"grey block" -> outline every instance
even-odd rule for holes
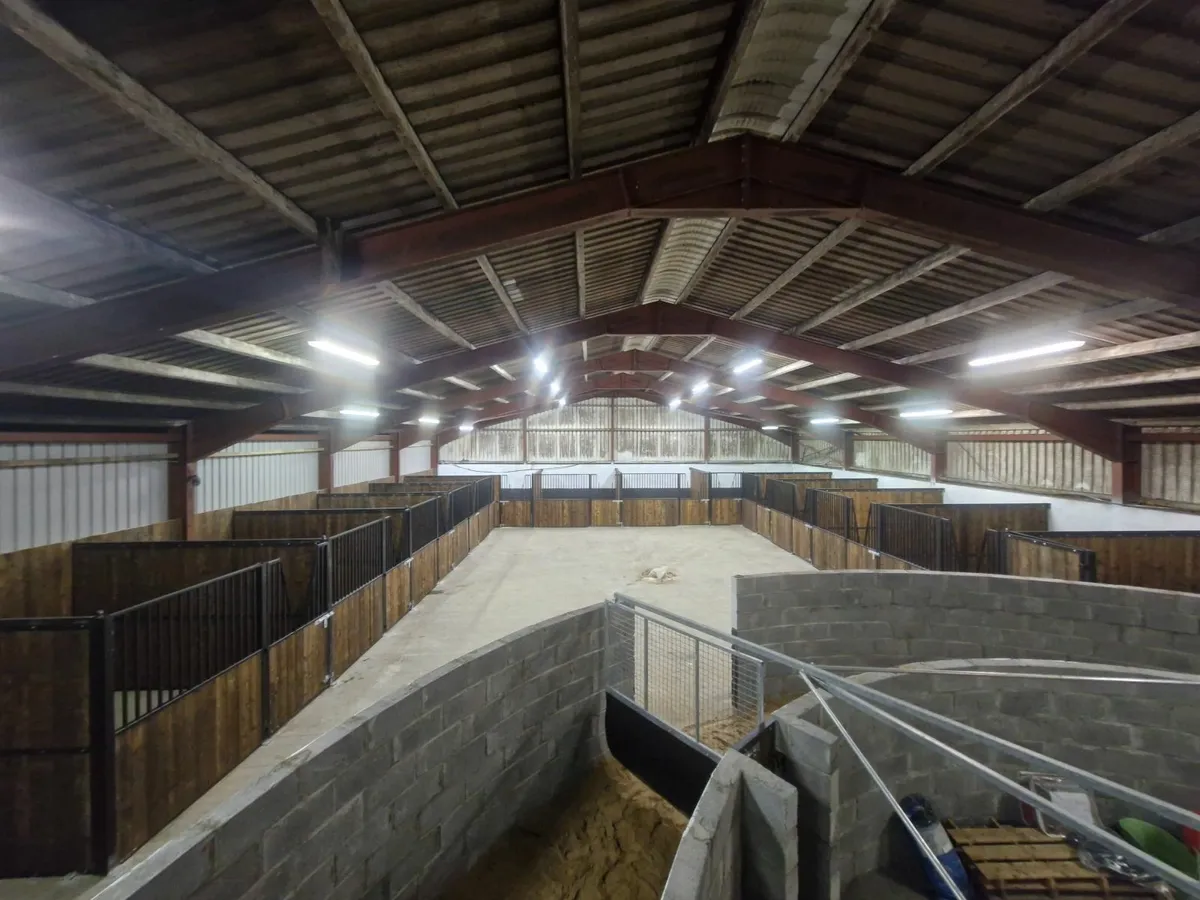
[[[230,897],[239,897],[251,889],[263,874],[262,850],[260,845],[254,844],[244,851],[241,856],[231,862],[217,874],[188,896],[188,900],[225,900]],[[171,879],[173,890],[179,892],[182,888]],[[183,896],[180,892],[174,896]]]
[[[1145,628],[1185,634],[1195,634],[1200,633],[1200,616],[1180,613],[1172,609],[1161,608],[1164,604],[1146,606],[1144,610]]]
[[[333,784],[326,784],[296,805],[286,816],[265,830],[262,838],[264,869],[269,872],[286,859],[293,848],[304,840],[335,812]]]
[[[441,707],[427,711],[423,716],[412,722],[393,739],[393,758],[398,762],[416,752],[443,731],[443,721]]]

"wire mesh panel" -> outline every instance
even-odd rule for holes
[[[690,480],[678,473],[623,473],[621,475],[622,499],[687,499],[690,495]]]
[[[689,738],[722,752],[761,724],[763,717],[763,662],[715,641],[664,622],[612,601],[607,605],[606,686]]]

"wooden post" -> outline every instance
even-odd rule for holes
[[[186,425],[173,432],[170,450],[176,457],[168,466],[168,518],[180,520],[180,540],[188,540],[192,532],[192,520],[195,509],[194,487],[198,480],[191,445],[191,429]]]
[[[520,460],[523,464],[528,462],[527,433],[527,416],[523,415],[520,418],[520,437],[519,442]]]
[[[854,468],[854,443],[855,433],[851,430],[845,430],[843,434],[842,459],[842,468],[848,470]]]
[[[943,439],[936,442],[934,451],[931,455],[931,466],[930,477],[932,482],[937,483],[945,480],[947,465],[947,441]]]
[[[437,476],[439,463],[439,442],[436,435],[430,437],[430,468],[434,476]]]
[[[323,432],[319,441],[318,460],[318,491],[324,493],[331,493],[333,488],[333,435],[331,430]]]
[[[801,448],[800,450],[801,436],[797,431],[792,437],[790,444],[790,459],[793,464],[799,464],[801,460]]]
[[[394,431],[389,434],[389,475],[394,483],[398,483],[400,479],[401,471],[400,461],[401,449],[400,431]]]
[[[702,452],[702,460],[706,463],[710,460],[711,454],[711,430],[710,426],[711,420],[711,416],[705,415],[703,419]]]
[[[1140,429],[1126,427],[1120,460],[1112,462],[1112,499],[1114,503],[1125,505],[1140,503],[1142,498],[1141,487],[1141,456]]]

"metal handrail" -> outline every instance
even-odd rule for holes
[[[1004,792],[1049,815],[1110,850],[1135,861],[1142,868],[1192,896],[1200,897],[1200,880],[1188,876],[1090,822],[1084,821],[985,765],[880,708],[885,707],[904,712],[944,730],[981,743],[1074,780],[1101,793],[1135,804],[1171,821],[1194,828],[1200,828],[1200,815],[976,728],[837,675],[821,667],[788,656],[730,634],[726,634],[660,608],[616,592],[614,601],[629,608],[646,610],[728,643],[765,661],[774,662],[801,674],[827,712],[825,700],[811,685],[810,679],[829,692],[870,716],[898,730],[973,772]],[[849,744],[853,740],[838,721],[838,729]],[[860,754],[864,767],[872,771],[869,762]],[[917,839],[918,847],[924,847],[924,840]],[[892,800],[887,787],[880,788]],[[953,888],[948,876],[945,882]]]

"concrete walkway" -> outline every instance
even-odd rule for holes
[[[86,900],[130,868],[209,815],[219,805],[334,726],[441,665],[529,625],[592,604],[618,590],[724,630],[732,627],[732,575],[813,570],[811,566],[740,526],[683,526],[655,528],[495,529],[477,549],[335,683],[133,857],[103,880],[89,877],[0,881],[0,900]],[[645,569],[667,565],[678,577],[659,585],[639,580]]]

